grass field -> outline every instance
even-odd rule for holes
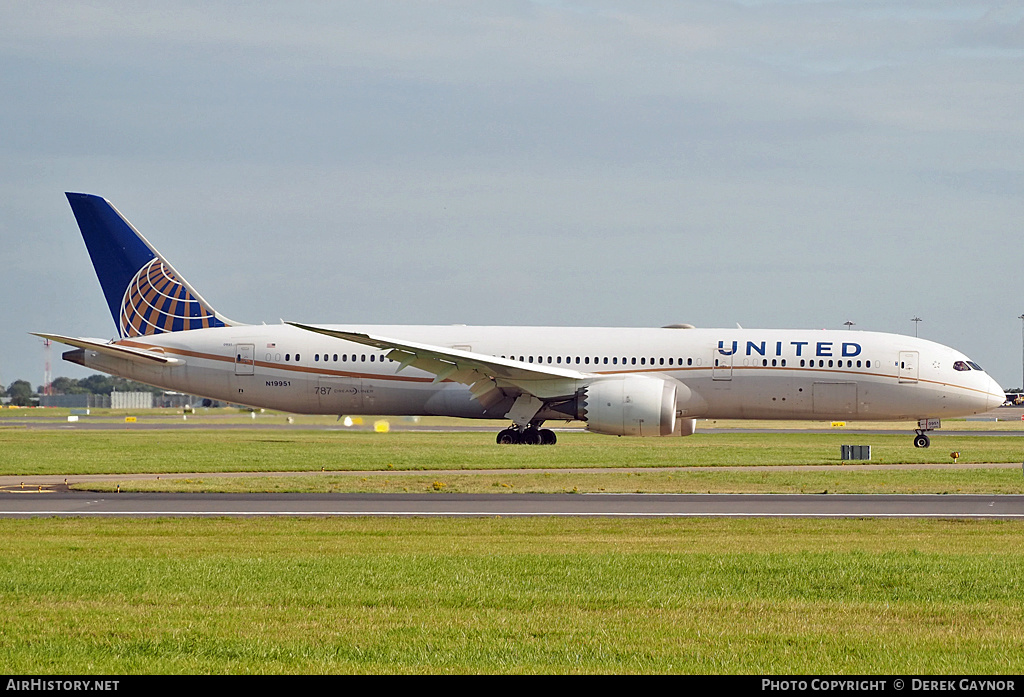
[[[1024,528],[1012,523],[923,521],[593,520],[351,520],[49,520],[0,521],[6,552],[0,560],[0,600],[5,608],[0,633],[0,661],[8,673],[632,673],[1018,673],[1024,659]]]
[[[685,438],[619,438],[572,432],[560,434],[556,447],[496,446],[493,434],[485,432],[451,433],[394,432],[388,433],[295,430],[273,431],[234,429],[212,430],[123,430],[95,431],[0,429],[0,474],[247,471],[495,469],[518,468],[541,469],[573,467],[594,468],[755,465],[840,465],[840,445],[851,442],[872,445],[872,464],[951,463],[950,453],[956,451],[964,463],[1020,463],[1024,457],[1024,440],[1017,436],[934,436],[931,449],[914,449],[908,435],[871,434],[867,435],[779,433],[701,433]]]
[[[1016,522],[899,520],[297,519],[0,520],[6,553],[0,557],[0,662],[10,674],[247,673],[551,673],[956,674],[1019,673],[1024,657],[1024,525]],[[874,463],[946,462],[956,449],[964,462],[1021,462],[1023,441],[1013,436],[936,436],[930,450],[914,450],[908,436],[711,432],[684,439],[626,439],[567,432],[556,447],[497,447],[490,433],[377,433],[318,430],[146,430],[88,431],[1,428],[0,474],[119,472],[199,472],[180,484],[159,488],[346,491],[817,491],[1021,493],[1021,469],[923,470],[906,469],[813,471],[784,465],[838,465],[840,443],[872,444]],[[301,471],[300,476],[219,478],[213,472]],[[762,466],[753,471],[722,469],[731,465]]]
[[[283,432],[245,429],[88,431],[0,429],[0,475],[125,474],[117,481],[77,485],[92,489],[207,491],[397,492],[412,491],[485,492],[604,492],[963,493],[1024,493],[1024,478],[1020,469],[920,470],[902,468],[865,471],[843,466],[824,472],[799,467],[840,465],[840,445],[852,439],[846,434],[762,433],[712,432],[681,439],[612,438],[577,432],[562,433],[557,447],[496,446],[491,433],[445,433],[288,430]],[[1024,460],[1024,442],[1017,436],[935,436],[932,449],[914,449],[905,435],[869,434],[853,439],[872,446],[872,465],[951,463],[950,452],[959,451],[961,463],[1016,463]],[[231,478],[195,475],[221,472],[294,472],[310,476]],[[170,475],[155,481],[132,480],[131,473]],[[756,471],[713,470],[737,466],[762,467]],[[645,472],[628,472],[623,468],[644,468]],[[170,477],[176,472],[190,473],[189,477]],[[690,466],[714,469],[687,471]]]
[[[271,493],[518,493],[700,493],[961,494],[1024,494],[1024,478],[1020,469],[987,468],[966,470],[810,471],[712,471],[632,472],[612,471],[578,472],[426,473],[422,474],[403,472],[360,476],[321,474],[310,475],[221,477],[194,475],[183,477],[165,476],[160,479],[134,479],[129,475],[109,481],[72,484],[72,488],[91,491],[154,492],[158,491],[224,493],[260,492]]]
[[[307,427],[343,427],[339,417],[320,415],[301,415],[270,411],[232,408],[200,408],[190,412],[172,408],[137,410],[92,409],[89,415],[80,416],[81,423],[124,423],[125,417],[135,417],[138,423],[174,425],[241,425]],[[912,434],[917,422],[865,421],[836,422],[818,421],[698,419],[697,432],[736,429],[811,430],[830,429],[840,433],[846,430],[897,430]],[[509,424],[505,419],[488,420],[425,416],[421,417],[364,416],[355,418],[359,424],[351,429],[369,428],[378,420],[384,420],[393,425],[424,428],[437,427],[464,427],[489,429],[495,433]],[[962,431],[1011,431],[1024,433],[1021,407],[1010,407],[967,419],[948,419],[943,422],[946,429]],[[74,410],[66,408],[0,408],[0,428],[21,423],[46,422],[65,423]],[[586,423],[577,421],[548,423],[548,427],[583,429]]]

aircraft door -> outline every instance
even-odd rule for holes
[[[235,350],[234,371],[236,375],[254,375],[254,344],[235,344]]]
[[[898,358],[898,374],[900,383],[917,383],[919,376],[919,353],[916,351],[900,351]]]
[[[718,381],[727,381],[732,379],[733,365],[733,357],[735,353],[735,341],[732,348],[717,347],[713,349],[712,364],[712,379]]]

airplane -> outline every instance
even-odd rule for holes
[[[237,323],[216,311],[105,198],[89,194],[67,193],[119,335],[113,340],[36,334],[73,347],[62,358],[86,367],[168,389],[247,406],[310,414],[434,415],[511,421],[496,437],[498,444],[555,444],[555,432],[542,426],[547,421],[583,420],[590,432],[620,436],[685,436],[695,433],[697,419],[745,419],[918,421],[913,445],[929,447],[928,432],[941,425],[941,418],[977,414],[1002,405],[1005,392],[977,363],[950,347],[919,338],[880,332],[835,330],[701,329],[685,324],[654,328],[487,326],[345,325],[286,322],[274,325]]]

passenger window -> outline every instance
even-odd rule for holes
[[[290,361],[290,354],[285,353],[285,360],[286,362]]]

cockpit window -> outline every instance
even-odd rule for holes
[[[953,365],[954,370],[961,371],[967,371],[971,370],[971,368],[966,361],[956,361]]]
[[[974,370],[983,371],[982,367],[976,363],[972,361],[967,361],[968,365],[974,369]]]

